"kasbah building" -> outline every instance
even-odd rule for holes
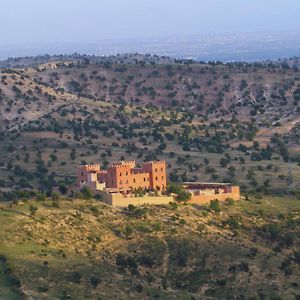
[[[80,190],[85,187],[90,188],[94,194],[98,194],[105,203],[115,206],[127,206],[130,204],[136,205],[145,204],[167,204],[175,200],[174,195],[166,196],[165,192],[167,188],[167,169],[165,161],[156,161],[144,162],[138,168],[135,161],[121,161],[112,163],[106,170],[101,169],[100,164],[80,165],[77,170],[77,177],[76,190]],[[212,183],[191,182],[181,184],[192,196],[188,203],[201,204],[208,203],[212,200],[224,201],[229,198],[236,200],[240,200],[240,191],[239,187],[224,183]],[[137,195],[136,190],[144,191],[143,195]]]

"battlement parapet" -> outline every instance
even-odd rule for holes
[[[163,161],[151,161],[147,162],[144,162],[143,165],[153,165],[160,164],[164,164],[167,162]]]
[[[136,166],[136,162],[134,161],[118,161],[120,162],[116,162],[111,165],[110,168],[114,168],[127,167],[134,168]]]
[[[135,166],[136,162],[132,160],[133,161],[121,161],[115,162],[111,165],[113,166],[118,165],[133,165],[134,164]]]
[[[86,165],[79,165],[78,167],[83,169],[92,168],[99,168],[100,170],[100,164],[90,164]]]
[[[109,167],[109,169],[120,168],[126,168],[130,167],[131,169],[131,166],[129,165],[113,165]]]

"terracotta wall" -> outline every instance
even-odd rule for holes
[[[140,174],[135,174],[131,175],[129,187],[131,187],[134,189],[136,189],[140,187],[143,189],[147,189],[151,188],[150,183],[150,174],[148,173],[138,173]]]
[[[152,189],[156,189],[158,186],[159,190],[165,190],[167,185],[166,176],[166,163],[163,161],[157,161],[153,162],[143,163],[142,169],[150,174],[150,185]]]
[[[109,168],[106,182],[106,186],[109,188],[134,189],[141,188],[146,189],[151,187],[150,184],[150,174],[148,173],[143,172],[139,173],[132,170],[130,165],[116,165]]]
[[[192,196],[191,201],[190,199],[189,203],[196,204],[203,204],[208,203],[212,200],[214,200],[216,199],[220,201],[224,201],[228,198],[232,198],[234,200],[240,200],[240,188],[237,186],[232,186],[231,189],[231,193],[218,194],[210,195],[206,195]]]

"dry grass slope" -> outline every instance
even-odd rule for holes
[[[0,235],[0,254],[5,257],[11,267],[13,276],[22,283],[17,289],[31,299],[81,299],[85,298],[94,299],[154,299],[222,299],[295,299],[300,296],[299,275],[299,247],[300,201],[293,198],[278,198],[266,197],[262,199],[252,198],[247,201],[241,201],[232,206],[222,205],[220,214],[207,207],[186,205],[158,206],[144,206],[137,210],[115,209],[93,200],[89,201],[75,200],[71,201],[61,200],[58,208],[54,208],[50,199],[43,202],[30,201],[21,202],[16,205],[4,205],[0,211],[0,218],[2,229]],[[1,293],[10,293],[12,286],[8,284],[8,290],[1,289]],[[33,206],[36,207],[34,216],[29,216]]]

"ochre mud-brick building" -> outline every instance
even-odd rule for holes
[[[77,186],[80,187],[84,185],[91,185],[91,183],[95,183],[104,184],[106,189],[113,189],[125,191],[131,191],[139,188],[144,189],[163,191],[166,189],[167,184],[166,177],[166,165],[165,161],[154,161],[143,163],[140,167],[136,167],[135,161],[123,161],[119,162],[116,162],[109,166],[108,170],[101,170],[100,164],[94,165],[84,165],[78,167],[77,178]]]
[[[109,166],[107,170],[102,170],[100,164],[84,165],[79,166],[77,172],[77,183],[75,189],[80,190],[84,187],[89,187],[95,195],[99,195],[105,203],[115,206],[123,207],[132,204],[137,205],[146,204],[167,204],[171,201],[175,201],[175,195],[173,194],[166,196],[164,192],[167,187],[166,163],[163,161],[156,161],[146,162],[137,167],[135,161],[122,161],[113,163]],[[213,200],[225,201],[230,198],[236,200],[240,200],[240,190],[238,186],[233,186],[227,183],[214,183],[192,182],[187,182],[182,185],[184,189],[191,194],[191,198],[187,203],[196,204],[205,204]],[[134,193],[138,188],[147,191],[141,197],[139,193]]]
[[[240,200],[240,190],[239,186],[233,186],[228,183],[210,183],[192,182],[188,182],[183,184],[184,189],[191,193],[191,198],[189,203],[200,204],[204,203],[208,203],[212,200],[224,201],[230,198],[234,200]]]

